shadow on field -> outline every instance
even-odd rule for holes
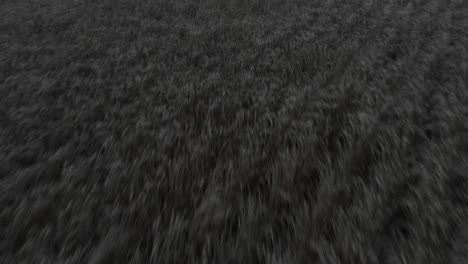
[[[0,263],[385,263],[468,263],[468,3],[463,0],[344,1],[170,0],[67,0],[61,1],[5,0],[0,2],[0,221]]]

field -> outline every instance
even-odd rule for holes
[[[0,263],[377,263],[382,264],[413,263],[468,263],[468,0],[266,0],[4,0],[0,2]]]

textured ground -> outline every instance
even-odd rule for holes
[[[468,1],[464,0],[321,0],[206,0],[63,0],[2,0],[0,6],[0,263],[383,263],[468,263]]]

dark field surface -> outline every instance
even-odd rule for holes
[[[468,263],[468,0],[384,0],[330,1],[190,0],[68,0],[62,1],[4,0],[0,6],[0,263],[369,263],[382,264],[441,263]]]

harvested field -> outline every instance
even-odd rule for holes
[[[468,263],[468,0],[286,0],[96,0],[4,0],[0,2],[0,263],[318,263],[343,264]]]

